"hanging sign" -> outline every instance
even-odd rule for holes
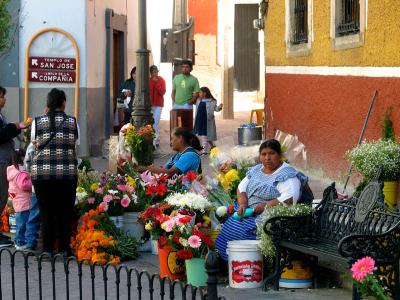
[[[66,83],[75,83],[76,75],[75,77],[76,62],[76,58],[46,57],[42,57],[30,56],[29,59],[29,69],[28,71],[29,81],[33,82]]]

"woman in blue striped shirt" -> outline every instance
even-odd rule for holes
[[[250,169],[247,174],[238,187],[238,201],[234,208],[241,217],[247,208],[252,208],[254,212],[251,216],[244,218],[236,218],[232,217],[227,220],[216,240],[216,246],[222,258],[227,262],[228,258],[226,251],[228,241],[237,240],[256,240],[256,218],[263,212],[265,208],[282,204],[290,205],[297,202],[300,197],[302,187],[307,183],[308,179],[307,177],[282,160],[282,152],[280,143],[276,140],[272,139],[261,144],[259,151],[259,156],[261,164],[259,164]]]

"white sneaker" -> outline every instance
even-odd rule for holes
[[[15,245],[15,248],[18,252],[18,250],[21,251],[25,250],[27,247],[27,245],[23,245],[21,246]]]

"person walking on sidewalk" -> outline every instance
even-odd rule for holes
[[[133,111],[133,104],[135,92],[136,69],[136,67],[133,67],[130,73],[130,78],[127,79],[121,86],[119,90],[119,97],[122,101],[123,99],[124,107],[124,122],[125,124],[130,123],[131,119],[131,115]]]
[[[7,168],[7,177],[9,184],[9,188],[8,190],[12,200],[16,221],[16,227],[15,246],[16,250],[35,250],[38,237],[38,227],[37,221],[31,216],[38,216],[37,208],[32,206],[32,183],[30,175],[25,169],[23,165],[24,151],[21,149],[14,152],[12,159],[12,165]]]
[[[12,156],[14,151],[14,143],[13,138],[17,137],[21,133],[21,129],[24,129],[28,127],[25,123],[7,123],[6,117],[2,114],[2,110],[6,103],[6,89],[0,86],[0,214],[2,213],[7,203],[8,197],[8,188],[7,171],[7,167],[10,165]],[[11,246],[12,242],[10,238],[4,234],[0,233],[0,247]]]
[[[194,129],[194,133],[198,135],[203,149],[203,154],[208,154],[214,142],[217,138],[215,119],[214,112],[218,112],[222,110],[224,104],[217,105],[217,100],[213,96],[210,91],[208,87],[202,87],[200,90],[199,97],[196,102],[196,115]]]
[[[76,196],[77,178],[77,166],[76,145],[80,144],[79,135],[79,128],[75,118],[65,114],[66,102],[66,97],[64,91],[53,88],[49,93],[47,97],[47,103],[48,113],[36,118],[32,124],[31,140],[35,147],[31,168],[31,175],[39,205],[42,220],[43,244],[43,250],[51,255],[54,249],[56,239],[58,236],[58,251],[66,255],[70,255],[71,224],[73,217],[73,210]]]
[[[155,137],[153,143],[154,147],[159,147],[159,124],[164,103],[164,95],[166,91],[166,86],[165,81],[162,77],[158,75],[159,72],[157,66],[153,65],[150,68],[150,95],[152,106],[152,111],[154,122],[153,126],[155,133]]]

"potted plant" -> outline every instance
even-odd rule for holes
[[[381,140],[369,142],[365,141],[358,146],[350,150],[347,154],[353,166],[363,175],[366,180],[372,180],[380,167],[383,167],[383,176],[384,186],[383,190],[385,197],[385,201],[388,206],[392,207],[396,206],[397,202],[396,198],[397,196],[398,181],[400,178],[400,145],[394,141],[389,139],[390,140]]]

